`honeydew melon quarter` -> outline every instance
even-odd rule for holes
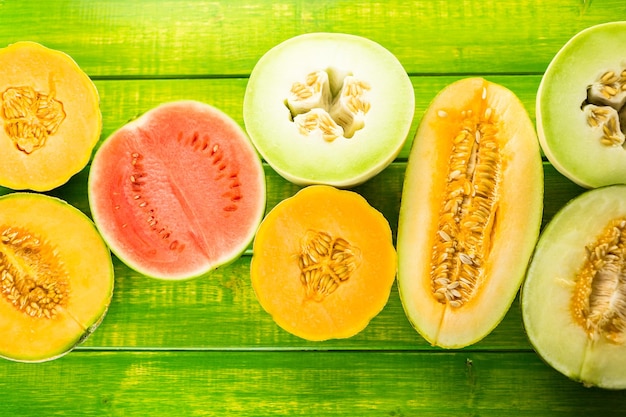
[[[402,65],[392,53],[376,42],[359,36],[339,33],[309,33],[286,40],[264,54],[253,69],[245,92],[243,112],[245,126],[252,141],[261,155],[272,168],[289,181],[300,185],[319,184],[348,187],[362,183],[382,171],[399,153],[407,137],[414,113],[414,94],[411,82]]]
[[[543,231],[538,243],[521,292],[521,304],[524,327],[529,339],[536,351],[545,362],[566,376],[587,385],[613,389],[626,389],[626,344],[624,330],[626,311],[623,270],[626,238],[624,231],[626,224],[626,185],[614,185],[588,191],[571,201],[557,213]],[[614,239],[616,244],[602,245],[605,241]],[[590,264],[596,264],[596,269],[591,268]]]
[[[580,32],[567,42],[555,56],[547,68],[539,86],[536,105],[536,116],[538,135],[543,151],[552,164],[564,175],[578,184],[588,188],[620,183],[626,183],[626,150],[624,144],[624,133],[626,121],[626,54],[626,22],[611,22],[590,27]]]

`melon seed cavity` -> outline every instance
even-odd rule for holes
[[[298,263],[300,271],[300,281],[305,289],[307,299],[321,301],[331,294],[343,283],[349,279],[360,263],[360,251],[344,239],[340,237],[333,237],[326,232],[309,230],[304,236],[301,247],[301,251],[298,257]]]
[[[585,114],[588,125],[593,129],[599,131],[600,143],[605,146],[625,146],[626,120],[626,69],[623,69],[620,73],[612,70],[607,71],[600,75],[596,81],[588,87],[586,100],[582,104],[582,109]]]
[[[68,276],[54,248],[39,237],[23,229],[6,226],[0,226],[0,275],[1,289],[4,299],[10,303],[18,310],[29,316],[33,317],[50,319],[57,315],[57,307],[67,305],[70,290]]]
[[[300,133],[305,137],[318,132],[326,142],[331,142],[340,137],[352,138],[356,132],[365,126],[365,116],[370,108],[368,93],[371,89],[370,84],[342,71],[332,69],[313,71],[306,76],[304,82],[296,81],[292,85],[285,102],[290,111],[292,121],[297,125]]]
[[[494,110],[488,106],[479,115],[470,110],[462,110],[460,128],[453,140],[448,166],[447,181],[439,211],[439,221],[431,256],[431,270],[432,294],[436,300],[453,308],[460,308],[475,295],[484,277],[484,266],[490,250],[490,236],[495,220],[499,196],[499,177],[502,167],[497,137],[497,129]],[[439,110],[437,114],[441,118],[451,117],[445,110]],[[486,90],[483,90],[482,99],[486,100]]]
[[[56,133],[66,116],[61,102],[55,99],[53,90],[48,94],[41,93],[28,86],[8,87],[2,94],[2,106],[0,114],[4,121],[5,132],[20,151],[29,154],[45,145],[47,139]]]
[[[571,300],[570,309],[576,323],[582,327],[592,342],[602,338],[612,343],[622,343],[624,332],[626,328],[626,217],[610,221],[593,245],[586,246],[586,259],[576,278],[573,296]]]

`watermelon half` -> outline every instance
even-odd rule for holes
[[[205,103],[187,100],[161,104],[117,130],[103,142],[94,156],[89,175],[88,191],[90,207],[94,221],[113,253],[129,267],[147,276],[165,279],[185,279],[199,276],[236,259],[250,244],[265,211],[265,177],[259,156],[238,124],[222,111]]]

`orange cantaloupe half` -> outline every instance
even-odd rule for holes
[[[282,201],[269,212],[261,224],[254,242],[251,266],[251,281],[256,295],[261,305],[283,329],[299,337],[313,341],[351,337],[363,330],[368,324],[386,305],[396,274],[396,252],[392,242],[391,228],[385,217],[356,192],[338,189],[324,185],[313,185],[302,189],[293,196]],[[321,254],[313,251],[311,256],[315,258],[314,267],[331,279],[344,278],[332,293],[322,294],[314,288],[307,292],[307,286],[303,282],[303,270],[300,259],[315,238],[323,235],[333,239],[335,251],[321,249]],[[350,257],[350,272],[341,269],[340,256]],[[342,241],[344,246],[349,246],[348,250],[337,250]]]

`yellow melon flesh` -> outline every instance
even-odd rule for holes
[[[47,191],[63,184],[85,167],[99,138],[101,130],[101,117],[98,92],[90,79],[68,55],[33,42],[18,42],[0,50],[0,153],[2,160],[0,167],[0,185],[16,190],[27,189],[38,191]]]
[[[386,304],[396,274],[396,253],[392,243],[390,226],[382,214],[372,207],[359,195],[351,191],[339,190],[329,186],[315,185],[303,189],[294,196],[278,204],[263,220],[254,242],[251,269],[252,284],[260,304],[284,330],[304,339],[316,341],[353,336],[365,328],[372,318],[378,314]]]
[[[112,263],[110,253],[91,221],[81,212],[61,200],[41,194],[23,193],[14,193],[0,197],[0,280],[3,292],[0,296],[0,333],[6,336],[0,339],[0,356],[13,360],[35,362],[53,359],[66,353],[91,333],[104,317],[110,302],[114,284]],[[59,297],[56,301],[50,299]]]
[[[458,81],[445,88],[432,102],[418,129],[409,158],[402,197],[398,233],[398,251],[399,261],[398,280],[400,293],[407,316],[418,332],[434,345],[449,348],[463,347],[481,340],[499,323],[510,306],[522,281],[530,255],[538,236],[542,213],[543,174],[538,142],[532,123],[522,105],[512,92],[501,86],[479,78],[471,78]],[[488,178],[495,184],[487,197],[483,198],[481,178]],[[466,160],[461,161],[458,152],[462,145],[472,150]],[[446,255],[434,251],[446,245],[456,248]],[[470,270],[467,263],[476,271],[467,276],[456,271]],[[477,217],[480,203],[489,208]],[[457,211],[444,207],[449,200],[449,207],[458,207]],[[443,263],[451,265],[445,274]],[[470,236],[479,243],[469,244]],[[490,160],[492,168],[484,168]]]

